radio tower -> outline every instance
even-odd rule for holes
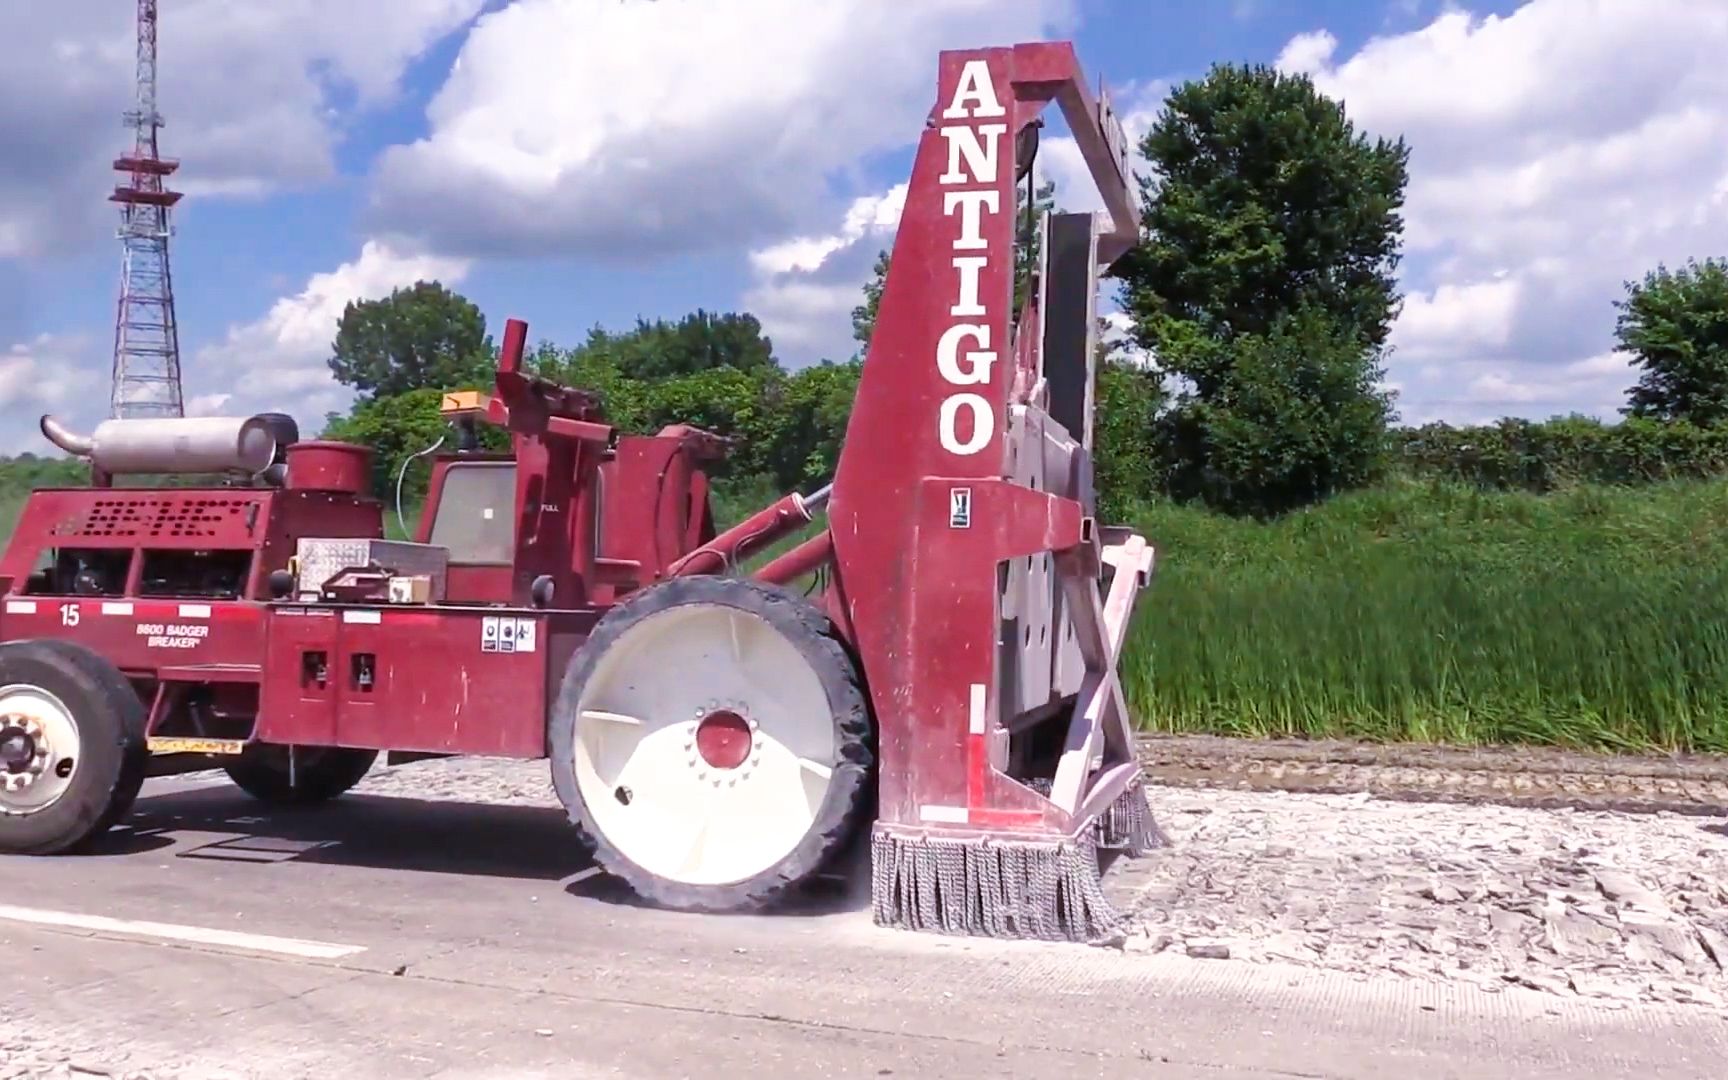
[[[124,115],[125,123],[135,131],[133,151],[114,160],[113,167],[127,176],[109,198],[121,205],[122,279],[116,320],[110,415],[116,417],[183,416],[177,328],[169,263],[170,209],[182,196],[165,188],[165,179],[177,169],[178,161],[159,156],[157,135],[164,122],[157,110],[157,0],[137,0],[135,108]]]

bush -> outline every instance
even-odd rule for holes
[[[1465,427],[1434,424],[1391,432],[1393,459],[1408,476],[1458,482],[1485,489],[1516,490],[1543,493],[1581,484],[1620,486],[1643,485],[1677,479],[1702,479],[1728,474],[1728,427],[1702,427],[1683,422],[1662,422],[1634,417],[1611,425],[1588,417],[1570,417],[1538,422],[1509,418],[1492,425]]]

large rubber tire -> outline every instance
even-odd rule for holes
[[[298,747],[291,783],[287,747],[255,744],[234,761],[224,765],[224,770],[233,782],[249,795],[271,805],[300,806],[322,803],[339,797],[360,782],[375,763],[377,750],[330,747]]]
[[[52,756],[71,761],[63,790],[48,803],[21,813],[0,797],[0,853],[44,855],[81,851],[120,820],[131,808],[140,789],[149,757],[146,736],[147,714],[136,690],[117,668],[96,653],[73,643],[50,640],[27,640],[0,645],[0,709],[11,710],[3,703],[16,700],[20,709],[57,709],[76,731],[76,746],[60,745]],[[9,725],[6,717],[0,716],[0,730]]]
[[[791,591],[741,578],[695,576],[663,582],[636,593],[608,612],[570,660],[548,727],[553,787],[597,864],[655,906],[688,911],[758,910],[785,898],[833,863],[849,847],[874,802],[875,729],[856,664],[825,615]],[[697,757],[694,714],[714,707],[720,708],[760,718],[749,743],[756,760],[718,768]],[[655,849],[655,823],[695,833],[678,875],[663,869],[669,859]],[[611,748],[591,741],[616,735],[629,745],[613,775],[631,777],[608,796],[600,762]],[[730,642],[712,637],[715,619],[732,620]],[[723,848],[716,861],[701,862],[711,835]],[[715,874],[728,860],[750,869],[729,878]],[[643,715],[630,717],[614,711],[626,706]],[[775,798],[776,811],[764,817],[764,806]],[[770,684],[759,676],[769,670],[777,676]]]

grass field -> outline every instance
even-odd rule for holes
[[[1728,481],[1692,481],[1632,489],[1585,488],[1544,496],[1482,493],[1459,487],[1413,483],[1351,496],[1271,525],[1232,520],[1197,510],[1162,505],[1143,508],[1134,521],[1159,550],[1153,586],[1143,595],[1123,661],[1125,688],[1142,725],[1156,730],[1248,735],[1285,735],[1462,744],[1521,742],[1601,748],[1728,750]],[[62,462],[0,464],[0,529],[7,531],[31,486],[80,481]],[[772,500],[774,492],[741,489],[716,498],[722,527]]]
[[[1728,749],[1728,482],[1691,482],[1632,490],[1584,489],[1542,497],[1420,485],[1350,496],[1268,527],[1173,507],[1147,508],[1136,522],[1160,549],[1160,567],[1137,615],[1124,663],[1126,691],[1142,724],[1158,730],[1459,743],[1527,742],[1605,748]]]

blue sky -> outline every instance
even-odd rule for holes
[[[1072,37],[1089,72],[1111,84],[1132,131],[1150,121],[1164,88],[1219,61],[1265,62],[1311,73],[1368,130],[1410,138],[1413,155],[1403,318],[1390,377],[1408,421],[1581,411],[1611,416],[1630,378],[1609,339],[1620,282],[1726,241],[1728,89],[1716,71],[1728,34],[1723,17],[1681,0],[1440,4],[1439,0],[930,0],[913,15],[867,0],[735,0],[725,17],[707,0],[397,0],[360,10],[334,0],[286,0],[266,11],[219,0],[162,0],[164,152],[185,159],[173,257],[187,398],[205,410],[288,408],[307,424],[346,400],[319,372],[340,302],[435,274],[480,304],[494,330],[510,315],[528,318],[533,336],[574,343],[589,327],[708,309],[757,311],[790,364],[850,350],[848,310],[873,255],[890,236],[939,47]],[[0,165],[0,452],[27,448],[44,407],[92,421],[104,404],[119,260],[105,162],[124,145],[129,4],[0,0],[11,34],[0,46],[0,142],[44,151]],[[797,240],[820,254],[789,257]]]

